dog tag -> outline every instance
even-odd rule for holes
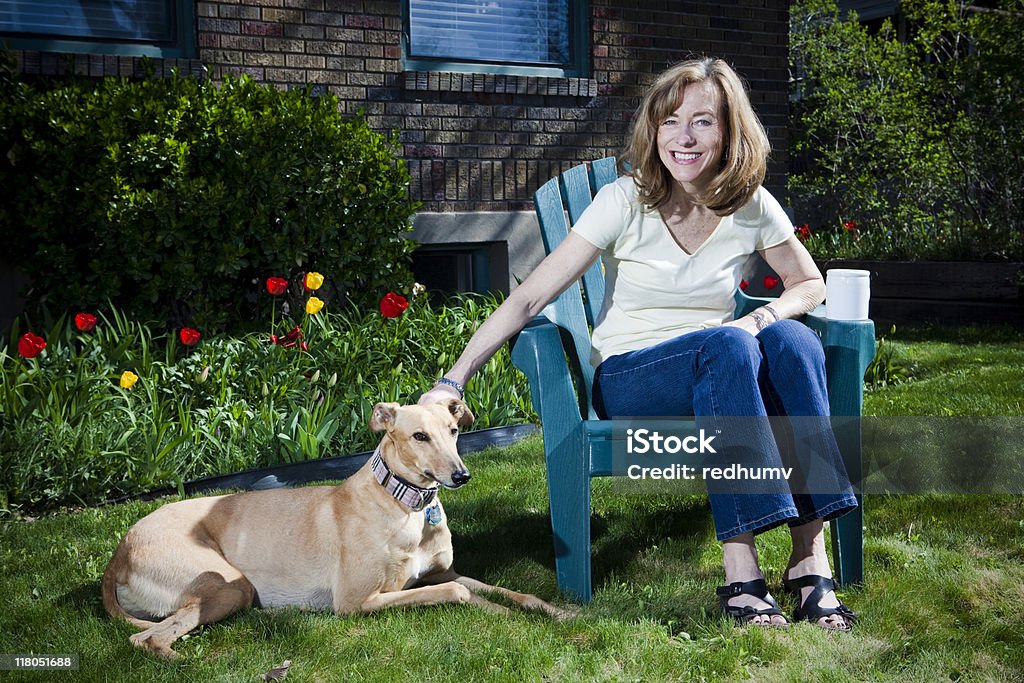
[[[427,522],[432,525],[440,524],[443,519],[440,506],[435,503],[435,504],[425,509],[425,517]]]

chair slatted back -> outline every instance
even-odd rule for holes
[[[589,331],[579,282],[574,282],[542,311],[542,315],[570,335],[575,354],[569,354],[570,368],[575,378],[583,415],[592,413],[590,402],[594,373],[589,361],[591,347]],[[552,178],[534,193],[535,208],[546,253],[550,253],[562,242],[568,232],[558,178]]]
[[[605,185],[616,180],[618,176],[618,171],[615,157],[606,157],[594,161],[590,163],[590,171],[591,187],[595,193],[599,189]]]
[[[604,296],[604,279],[600,258],[582,277],[582,284],[574,283],[543,310],[543,315],[563,329],[571,336],[575,353],[570,365],[575,378],[583,415],[589,419],[597,419],[591,404],[594,370],[590,363],[590,331],[600,311]],[[568,234],[569,226],[575,223],[592,201],[593,195],[604,184],[615,179],[615,158],[609,157],[592,163],[589,170],[585,164],[571,168],[541,186],[534,194],[535,207],[546,253],[551,253]],[[594,170],[595,163],[599,165],[596,174]]]
[[[565,171],[560,175],[562,195],[567,211],[570,225],[574,225],[592,201],[594,195],[606,182],[613,181],[616,176],[608,174],[608,161],[611,161],[611,171],[615,171],[615,157],[607,157],[592,163],[588,166],[580,165]],[[588,323],[593,328],[598,318],[604,299],[604,272],[599,258],[582,277],[584,301],[584,307]],[[595,176],[593,169],[595,164],[601,164],[602,170]]]

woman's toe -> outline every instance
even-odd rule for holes
[[[850,625],[846,619],[840,615],[836,614],[823,617],[817,621],[821,627],[827,630],[840,631],[845,631],[850,630]]]

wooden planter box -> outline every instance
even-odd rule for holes
[[[832,260],[816,262],[823,275],[829,268],[847,268],[867,270],[871,273],[871,299],[869,314],[881,334],[894,324],[927,323],[969,324],[974,323],[1002,323],[1024,327],[1024,263],[1017,262],[863,261]],[[778,296],[782,290],[781,285],[770,291],[764,287],[764,276],[775,274],[759,259],[755,259],[749,272],[747,293],[756,296]]]
[[[850,261],[835,260],[817,263],[823,274],[830,268],[853,268],[871,271],[871,292],[870,315],[882,333],[892,325],[927,322],[964,324],[975,323],[1001,323],[1024,326],[1024,264],[1017,262],[946,262]]]

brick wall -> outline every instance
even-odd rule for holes
[[[767,186],[781,196],[787,159],[787,76],[788,3],[777,0],[719,0],[715,2],[666,2],[662,0],[590,0],[592,78],[570,79],[462,74],[402,72],[400,0],[201,0],[196,4],[198,59],[157,61],[158,74],[174,66],[218,80],[229,74],[247,74],[260,81],[287,87],[308,85],[337,94],[346,113],[365,112],[371,126],[382,131],[399,130],[404,154],[413,178],[412,192],[429,212],[508,211],[530,209],[533,189],[563,168],[620,151],[631,116],[646,85],[668,64],[695,53],[727,58],[750,84],[753,102],[769,132],[775,150]],[[77,55],[70,63],[54,54],[24,52],[16,54],[25,73],[48,74],[71,70],[91,75],[139,75],[139,59]]]

